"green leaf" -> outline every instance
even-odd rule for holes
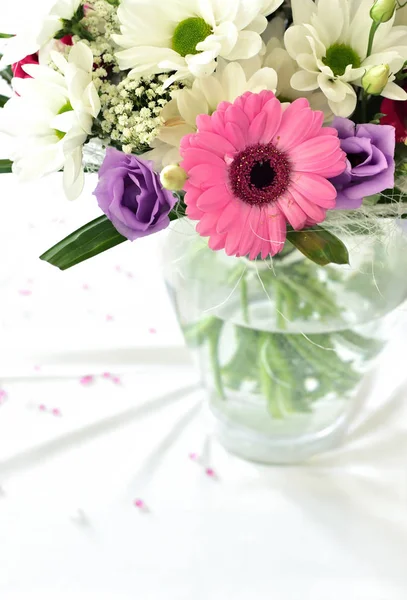
[[[6,103],[10,98],[6,96],[2,95],[0,95],[0,108],[3,108]]]
[[[14,34],[12,34],[0,33],[0,39],[10,38],[14,37]]]
[[[349,264],[349,255],[347,249],[341,240],[331,233],[320,226],[316,225],[311,228],[299,231],[288,231],[287,238],[298,250],[315,263],[321,266],[325,266],[331,263],[340,264]]]
[[[10,160],[4,159],[0,159],[0,174],[9,173],[13,172],[12,171],[12,163]]]
[[[105,251],[123,242],[127,239],[116,230],[111,222],[107,217],[103,215],[74,232],[69,235],[50,249],[40,256],[40,259],[46,261],[62,270],[65,270]]]
[[[12,68],[8,67],[7,68],[1,71],[0,72],[0,79],[1,77],[6,83],[11,84],[13,78],[13,74],[11,69]]]
[[[104,215],[89,223],[72,233],[41,255],[40,259],[45,261],[62,270],[65,270],[114,247],[119,244],[128,240],[118,232],[107,217]],[[184,206],[180,201],[174,208],[169,215],[170,221],[172,221],[185,216]]]

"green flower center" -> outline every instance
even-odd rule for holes
[[[73,110],[71,103],[68,100],[67,103],[61,107],[57,114],[59,115]],[[56,136],[59,140],[61,140],[65,137],[66,133],[56,129],[55,128],[54,132]]]
[[[193,17],[184,20],[177,25],[172,40],[172,49],[183,57],[184,57],[190,54],[197,54],[196,46],[207,38],[212,32],[212,28],[206,23],[204,19],[197,17]]]
[[[344,44],[334,44],[327,50],[326,55],[322,60],[324,64],[330,67],[335,76],[340,76],[344,74],[348,65],[352,65],[353,68],[359,68],[361,64],[360,56],[350,47]]]

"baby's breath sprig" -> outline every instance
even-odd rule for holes
[[[162,88],[167,76],[159,75],[146,78],[136,79],[127,77],[116,85],[106,81],[100,85],[100,94],[102,109],[97,126],[98,134],[111,144],[127,153],[140,154],[148,150],[156,137],[159,129],[162,124],[161,115],[162,108],[171,100],[171,94],[180,88],[180,84],[175,83],[167,89]]]

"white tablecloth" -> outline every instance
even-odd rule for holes
[[[402,311],[399,337],[362,392],[367,402],[342,448],[297,467],[267,467],[248,463],[227,454],[212,438],[204,417],[204,399],[197,385],[198,378],[182,340],[162,283],[156,237],[121,246],[64,274],[37,259],[37,255],[68,232],[97,214],[91,180],[82,199],[72,205],[62,198],[59,175],[30,186],[18,186],[11,175],[0,178],[2,210],[0,229],[1,283],[0,420],[0,599],[195,600],[405,600],[407,596],[407,422],[405,364],[407,329]]]

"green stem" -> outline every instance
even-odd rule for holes
[[[267,401],[269,411],[272,417],[276,419],[283,419],[284,415],[281,409],[278,399],[278,395],[275,387],[275,383],[270,375],[271,370],[267,360],[266,352],[270,334],[265,333],[261,335],[259,342],[259,377],[261,386],[261,390]]]
[[[225,400],[226,398],[223,386],[219,357],[219,341],[221,332],[221,328],[211,333],[209,337],[209,349],[210,359],[214,380],[215,388],[218,394],[221,399]]]
[[[246,273],[242,276],[240,288],[241,304],[243,320],[248,325],[250,321],[249,311],[248,294],[248,288],[247,284]]]
[[[361,108],[362,122],[365,123],[367,122],[367,105],[368,97],[367,93],[363,90],[361,100]]]
[[[286,324],[284,312],[284,294],[281,287],[277,281],[275,283],[276,311],[276,322],[278,330],[283,330],[286,328]]]
[[[374,40],[375,35],[381,23],[373,22],[370,30],[369,37],[367,53],[366,58],[370,56],[372,52]]]

